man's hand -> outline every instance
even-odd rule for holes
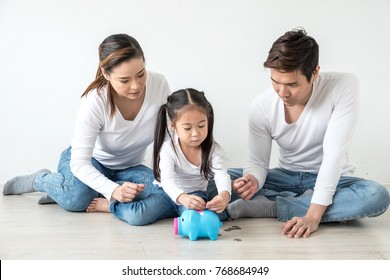
[[[308,211],[304,217],[294,217],[290,220],[283,224],[282,229],[282,235],[286,235],[290,238],[301,238],[301,237],[305,238],[309,237],[311,233],[315,232],[318,228],[322,217],[327,207],[322,205],[312,203],[309,208]]]
[[[290,238],[301,238],[301,237],[305,238],[309,237],[311,233],[315,232],[318,228],[319,224],[319,222],[314,219],[309,218],[305,216],[306,217],[294,217],[290,220],[283,224],[282,229],[282,235],[286,235]]]
[[[252,175],[247,173],[244,176],[237,179],[232,183],[232,187],[235,192],[245,201],[247,201],[257,192],[259,188],[259,184],[257,179]]]
[[[119,186],[113,191],[112,196],[115,199],[120,202],[129,202],[133,201],[136,196],[143,192],[145,186],[142,184],[136,184],[129,182],[125,182],[120,186]]]

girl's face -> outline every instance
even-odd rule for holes
[[[201,143],[205,140],[208,134],[208,122],[207,117],[205,113],[198,109],[194,108],[194,109],[187,110],[181,113],[179,117],[173,125],[175,131],[179,138],[179,143],[182,148],[192,148],[199,147]]]
[[[104,76],[111,84],[114,89],[120,97],[124,97],[133,100],[137,100],[143,98],[145,93],[146,83],[146,79],[147,75],[144,62],[142,57],[138,58],[133,58],[123,62],[117,66],[113,68],[110,74],[108,74],[104,71],[102,71]]]

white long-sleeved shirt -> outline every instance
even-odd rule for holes
[[[252,104],[249,119],[248,159],[243,172],[252,174],[258,179],[260,188],[264,185],[269,168],[272,140],[275,140],[279,147],[279,155],[278,166],[291,171],[300,172],[306,172],[318,174],[311,202],[326,206],[330,205],[341,175],[352,175],[355,169],[350,160],[349,149],[357,119],[359,91],[359,82],[354,75],[347,73],[321,73],[314,84],[312,94],[297,122],[289,124],[285,121],[284,104],[272,87],[256,97]]]
[[[188,161],[182,151],[179,144],[177,135],[174,135],[174,140],[173,145],[168,136],[161,148],[160,155],[160,164],[159,162],[161,182],[155,181],[155,183],[164,188],[164,190],[171,198],[175,203],[179,204],[177,198],[182,194],[197,191],[207,191],[208,180],[205,179],[201,173],[200,166],[197,166]],[[214,144],[211,159],[212,170],[214,173],[214,179],[219,194],[226,189],[231,195],[231,180],[224,165],[223,158],[221,154],[221,150]]]
[[[147,74],[145,98],[142,106],[134,121],[125,120],[119,110],[117,109],[114,116],[110,117],[111,111],[106,89],[102,89],[99,95],[95,89],[87,94],[89,95],[82,98],[78,114],[73,138],[71,142],[72,151],[70,164],[72,173],[82,182],[105,196],[109,200],[111,200],[111,196],[118,183],[112,181],[106,177],[93,166],[91,162],[92,157],[106,167],[115,170],[121,170],[144,163],[145,156],[147,147],[153,142],[155,124],[157,113],[161,105],[165,103],[170,92],[168,84],[163,75],[148,71]]]

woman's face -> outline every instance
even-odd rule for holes
[[[145,93],[146,81],[147,74],[144,61],[142,57],[138,58],[133,58],[123,62],[117,66],[112,69],[111,73],[107,74],[104,70],[103,73],[104,77],[109,81],[114,89],[120,97],[124,97],[133,100],[137,100],[143,97]]]

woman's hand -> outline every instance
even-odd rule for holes
[[[257,179],[252,175],[248,173],[244,175],[244,176],[237,179],[232,183],[232,188],[244,201],[248,201],[258,190],[259,188],[259,184]]]
[[[189,209],[200,211],[205,209],[206,205],[205,201],[200,197],[195,195],[191,195],[184,193],[178,197],[177,201]]]
[[[120,186],[119,186],[113,191],[112,196],[115,199],[120,202],[130,202],[134,200],[136,196],[143,192],[145,186],[142,184],[137,184],[129,182],[125,182]]]

